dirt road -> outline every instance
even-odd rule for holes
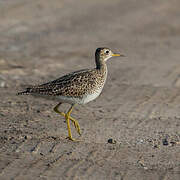
[[[13,179],[17,180],[36,179],[42,180],[49,179],[55,180],[60,179],[118,179],[173,180],[180,179],[180,85],[180,26],[179,13],[180,1],[176,0],[169,1],[155,0],[138,1],[134,0],[116,0],[112,1],[104,0],[93,0],[89,1],[77,0],[56,0],[52,1],[46,0],[7,0],[0,2],[0,126],[0,180]],[[83,141],[75,143],[66,140],[67,131],[64,119],[52,111],[57,102],[37,98],[29,96],[16,96],[17,91],[21,90],[22,84],[37,84],[52,80],[69,72],[85,68],[94,67],[94,54],[96,47],[107,46],[114,51],[126,54],[127,58],[111,58],[108,62],[108,78],[102,94],[98,99],[84,106],[77,106],[71,115],[79,121],[83,134],[79,138],[73,129],[73,136]],[[66,110],[69,105],[63,105],[61,110]],[[112,145],[111,140],[117,142]]]

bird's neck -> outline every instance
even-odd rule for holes
[[[99,70],[106,71],[107,68],[106,65],[105,61],[101,58],[103,57],[96,56],[95,59],[96,65],[96,69]]]

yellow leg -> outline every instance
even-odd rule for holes
[[[70,119],[73,123],[79,135],[81,135],[80,128],[78,121],[71,117],[69,113],[69,119],[69,121]],[[59,104],[55,106],[54,111],[59,114],[65,117],[66,119],[66,116],[68,113],[66,115],[64,112],[60,112],[58,109],[58,107],[63,103],[59,103]],[[72,107],[71,106],[71,108],[72,108]],[[71,111],[72,111],[72,110],[71,109]],[[69,112],[69,111],[68,110],[68,112]]]
[[[70,126],[70,115],[72,111],[73,108],[73,104],[71,107],[65,115],[66,123],[67,121],[68,134],[69,136],[68,137],[70,140],[75,141],[72,137]]]

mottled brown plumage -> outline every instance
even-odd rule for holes
[[[96,68],[92,69],[87,69],[73,72],[59,78],[53,81],[44,84],[32,86],[28,87],[25,91],[18,93],[19,95],[22,94],[36,94],[52,96],[57,96],[76,97],[82,97],[83,95],[92,94],[98,89],[101,89],[104,85],[106,78],[107,72],[107,68],[103,57],[105,57],[109,55],[108,53],[106,56],[105,51],[106,49],[110,54],[110,50],[107,48],[99,48],[96,51],[95,55],[96,59]]]
[[[71,120],[73,122],[76,129],[79,134],[80,134],[80,127],[78,123],[75,119],[70,116],[72,109],[75,104],[84,104],[89,102],[93,100],[98,97],[102,90],[106,80],[107,75],[107,71],[106,60],[113,56],[122,56],[124,55],[117,54],[113,54],[111,50],[108,48],[100,48],[96,49],[95,57],[96,67],[93,69],[88,69],[77,71],[74,72],[61,77],[53,81],[44,84],[27,87],[25,91],[17,93],[20,95],[27,94],[29,94],[42,96],[49,97],[54,97],[58,99],[60,103],[54,108],[54,111],[64,116],[67,122],[69,139],[74,140],[72,137],[71,132],[70,125],[69,121]],[[65,103],[63,102],[71,104],[71,107],[67,113],[60,112],[58,109],[61,103]]]
[[[18,94],[38,94],[52,96],[67,96],[80,97],[87,94],[91,94],[97,90],[95,89],[100,89],[104,85],[106,76],[107,70],[102,70],[104,71],[94,68],[96,69],[88,70],[89,69],[74,72],[61,77],[53,81],[40,85],[32,86],[27,88],[25,92],[21,92]]]

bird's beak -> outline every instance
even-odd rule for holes
[[[125,55],[117,53],[111,55],[114,56],[118,56],[125,57]]]

